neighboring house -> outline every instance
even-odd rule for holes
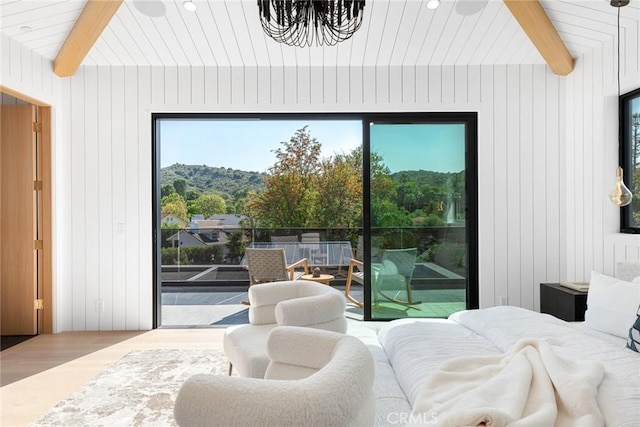
[[[200,215],[194,215],[185,228],[198,235],[208,244],[213,243],[225,244],[227,240],[227,236],[233,231],[241,228],[240,222],[247,218],[241,215],[229,214],[217,214],[205,219]]]
[[[196,220],[192,219],[188,224],[186,228],[193,229],[219,228],[221,224],[220,221],[216,220],[194,219]]]
[[[161,216],[161,227],[181,229],[187,227],[187,222],[184,220],[172,214],[162,213]]]
[[[215,229],[188,229],[186,228],[175,233],[168,237],[166,240],[172,242],[172,247],[182,246],[183,247],[199,246],[214,245],[225,245],[228,239],[228,233],[223,230]]]
[[[226,229],[230,229],[241,228],[241,222],[247,220],[246,216],[242,215],[232,214],[216,214],[211,216],[206,220],[218,220],[222,226]]]
[[[199,235],[188,230],[180,230],[167,238],[167,242],[168,241],[172,242],[172,247],[191,247],[206,246],[207,244]]]

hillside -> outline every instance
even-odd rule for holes
[[[231,194],[250,189],[259,189],[263,187],[263,183],[264,173],[250,172],[221,167],[211,167],[204,165],[186,165],[177,163],[161,169],[161,185],[172,184],[177,179],[184,179],[187,184],[187,190],[191,189],[201,193],[213,191]]]
[[[429,185],[433,186],[446,187],[448,182],[452,179],[464,180],[464,172],[452,173],[446,173],[421,170],[413,170],[411,171],[404,171],[391,174],[392,178],[397,182],[413,182],[419,185]]]
[[[161,185],[172,184],[177,179],[184,179],[187,184],[187,188],[202,193],[213,191],[232,195],[238,192],[242,193],[250,189],[258,190],[264,188],[263,181],[265,174],[256,172],[251,172],[221,167],[211,167],[204,165],[186,165],[177,163],[161,169]],[[421,170],[417,171],[405,171],[392,174],[391,177],[397,182],[414,182],[419,185],[429,184],[433,186],[443,187],[447,185],[447,181],[452,177],[464,180],[463,173],[444,173]]]

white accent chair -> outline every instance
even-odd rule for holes
[[[300,280],[268,283],[251,286],[248,291],[249,299],[249,324],[232,326],[226,329],[223,341],[223,348],[230,362],[229,375],[234,367],[238,375],[244,377],[263,378],[269,362],[267,354],[267,336],[277,326],[300,326],[345,333],[347,328],[347,321],[345,316],[346,302],[341,292],[329,286],[311,281]]]
[[[270,334],[267,345],[270,362],[264,379],[249,378],[202,374],[191,377],[182,385],[175,402],[174,415],[179,427],[189,427],[217,425],[224,426],[373,426],[376,408],[373,386],[375,374],[374,360],[369,350],[362,341],[355,337],[333,332],[308,328],[287,326],[274,328]]]

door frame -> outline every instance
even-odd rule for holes
[[[38,283],[38,298],[43,300],[43,307],[38,316],[38,334],[53,334],[53,266],[52,217],[52,120],[51,105],[4,86],[0,84],[0,93],[5,94],[36,106],[38,120],[41,126],[39,153],[40,181],[42,181],[42,189],[40,193],[40,204],[39,209],[40,219],[40,238],[43,242],[43,249],[41,250],[40,283]]]

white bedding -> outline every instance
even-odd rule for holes
[[[410,404],[414,407],[425,382],[442,362],[461,356],[480,356],[499,355],[508,352],[523,338],[546,341],[558,356],[571,359],[599,361],[604,365],[605,375],[598,389],[597,402],[607,426],[620,427],[640,427],[640,355],[626,348],[624,340],[586,328],[580,324],[567,323],[550,316],[514,307],[504,306],[481,310],[471,310],[454,314],[447,320],[418,320],[404,319],[390,322],[381,328],[379,338],[394,369],[398,382],[406,394]]]

